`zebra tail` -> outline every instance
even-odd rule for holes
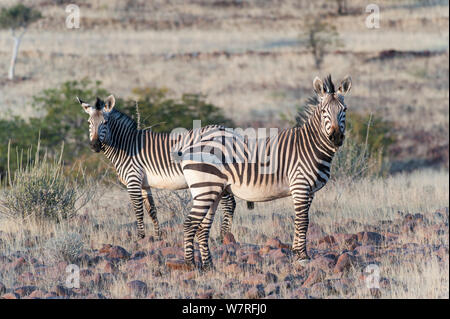
[[[247,207],[249,210],[253,210],[254,208],[254,202],[247,201]]]

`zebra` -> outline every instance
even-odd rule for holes
[[[193,198],[193,206],[184,223],[184,245],[185,261],[189,266],[194,267],[193,242],[195,235],[199,241],[202,267],[207,269],[213,267],[208,245],[208,235],[221,194],[230,193],[239,198],[253,202],[272,200],[289,196],[293,198],[295,213],[294,225],[295,231],[292,247],[294,259],[303,264],[310,260],[306,247],[306,237],[309,221],[309,209],[315,193],[326,184],[330,176],[330,167],[334,155],[343,143],[345,136],[345,120],[347,107],[343,97],[351,90],[352,81],[348,75],[336,90],[330,74],[323,81],[317,77],[313,80],[313,87],[317,97],[314,101],[316,105],[308,110],[304,123],[300,126],[284,130],[271,137],[264,139],[262,145],[257,140],[223,127],[216,129],[216,133],[196,140],[191,145],[185,144],[179,150],[181,166]]]
[[[151,188],[178,190],[188,188],[179,163],[171,160],[170,152],[174,144],[178,143],[180,136],[173,136],[168,133],[156,133],[148,129],[144,130],[138,130],[136,121],[115,108],[115,97],[111,95],[103,101],[98,96],[93,106],[76,97],[83,109],[88,114],[90,147],[95,152],[102,152],[112,162],[121,183],[126,186],[130,197],[137,220],[138,236],[141,239],[145,237],[143,214],[144,206],[153,223],[156,238],[161,239],[161,232]],[[222,200],[224,215],[220,233],[220,239],[224,237],[226,233],[231,232],[232,220],[236,204],[233,194],[225,193]],[[250,202],[247,207],[251,208]]]

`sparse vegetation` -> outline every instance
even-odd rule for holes
[[[53,160],[49,160],[46,154],[41,157],[39,143],[34,158],[32,156],[30,147],[26,155],[26,160],[21,156],[17,168],[14,172],[8,171],[7,186],[3,188],[0,200],[0,214],[12,219],[20,223],[39,223],[43,221],[50,221],[58,223],[74,216],[78,209],[85,205],[91,199],[93,194],[87,188],[83,190],[81,184],[69,180],[69,178],[63,175],[63,168],[61,158]]]
[[[45,256],[47,263],[57,263],[63,261],[71,264],[77,262],[80,254],[85,246],[83,238],[78,233],[74,232],[61,232],[55,237],[49,238],[44,244],[42,248],[43,253]]]
[[[11,33],[14,40],[14,45],[8,75],[8,80],[13,80],[15,73],[15,66],[17,58],[19,48],[22,38],[26,31],[28,26],[34,22],[42,18],[41,13],[37,10],[26,6],[20,3],[14,6],[7,8],[2,8],[0,12],[0,29],[9,29]]]
[[[314,59],[315,65],[318,70],[320,70],[326,54],[331,50],[343,46],[343,43],[339,37],[339,33],[334,25],[328,22],[322,17],[307,18],[303,28],[305,31],[301,35],[302,38],[306,38],[306,46],[312,55]]]

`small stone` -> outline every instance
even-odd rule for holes
[[[127,285],[130,295],[135,298],[143,298],[147,295],[148,291],[147,284],[143,282],[138,280],[133,280],[135,281],[128,282]]]
[[[166,263],[166,267],[173,270],[191,270],[192,267],[189,265],[183,260],[167,260]]]
[[[264,287],[262,285],[258,285],[249,289],[246,294],[246,297],[250,299],[259,299],[265,297]]]
[[[26,264],[26,261],[24,257],[19,257],[13,262],[12,267],[14,270],[14,271],[18,272],[22,271]]]
[[[272,248],[270,247],[272,246],[266,245],[262,247],[259,251],[260,254],[263,255],[268,254]]]
[[[315,284],[325,279],[326,275],[326,274],[323,270],[319,269],[315,269],[317,270],[312,271],[306,280],[303,284],[302,287],[307,288],[311,287]]]
[[[74,293],[71,288],[67,288],[61,285],[57,285],[55,288],[56,295],[62,297],[69,297],[74,295]]]
[[[237,243],[236,242],[234,235],[230,232],[229,232],[225,234],[223,238],[223,244],[226,245]]]
[[[335,238],[334,237],[330,235],[327,235],[319,239],[318,243],[321,244],[323,243],[328,244],[335,244],[336,242]]]
[[[247,260],[247,264],[256,265],[256,264],[260,264],[263,260],[261,256],[257,253],[251,253],[250,255],[249,253]]]
[[[212,299],[214,294],[214,290],[213,289],[209,289],[205,291],[200,293],[197,297],[199,299]]]
[[[349,270],[354,263],[355,263],[356,259],[354,256],[348,253],[345,253],[340,256],[339,257],[334,268],[333,272],[336,273],[340,273]]]
[[[361,232],[357,234],[358,238],[358,242],[359,241],[364,245],[380,245],[384,240],[384,236],[378,233],[374,232]]]
[[[0,297],[3,299],[20,299],[20,296],[18,294],[14,293],[8,293],[4,294]]]
[[[16,288],[14,291],[14,292],[22,297],[30,295],[31,293],[37,289],[37,287],[35,286],[21,286],[23,287]]]
[[[34,291],[30,293],[29,297],[32,298],[36,298],[43,299],[45,295],[47,293],[41,290],[38,289],[34,290]]]
[[[126,251],[123,247],[117,246],[112,246],[107,254],[107,257],[111,259],[126,259],[130,257],[130,253]]]

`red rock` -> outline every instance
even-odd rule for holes
[[[272,246],[266,245],[262,247],[259,251],[260,254],[263,255],[268,254],[272,248],[270,247]]]
[[[225,234],[223,240],[223,244],[226,245],[237,243],[236,242],[234,235],[230,232],[229,232]]]
[[[311,287],[315,284],[324,280],[326,276],[326,274],[323,270],[319,269],[315,269],[317,270],[312,271],[306,280],[303,284],[302,287],[307,288]]]
[[[165,248],[161,248],[160,251],[161,255],[165,257],[168,256],[176,257],[183,256],[183,249],[175,247],[163,247]]]
[[[20,296],[18,294],[14,293],[8,293],[4,294],[0,297],[3,299],[20,299]]]
[[[105,244],[101,247],[103,248],[100,248],[99,253],[101,254],[105,254],[109,253],[112,247],[113,246],[109,244]]]
[[[372,257],[376,255],[377,251],[374,245],[365,245],[363,246],[359,246],[354,249],[354,252],[359,255],[363,256],[367,256]]]
[[[255,274],[257,275],[252,275],[241,280],[242,285],[243,284],[254,285],[263,285],[265,282],[265,275],[263,274]]]
[[[58,296],[65,297],[69,297],[74,295],[74,293],[71,288],[67,288],[61,285],[57,285],[55,288],[56,295]]]
[[[34,298],[44,298],[44,297],[46,293],[47,292],[45,292],[41,290],[37,289],[30,293],[29,297]]]
[[[356,235],[358,236],[358,241],[359,241],[364,245],[380,245],[384,240],[384,236],[378,233],[374,232],[360,232]]]
[[[274,249],[269,252],[270,259],[271,258],[275,259],[286,258],[287,256],[287,252],[286,250],[282,248],[277,248],[279,249]]]
[[[107,254],[107,257],[113,259],[127,259],[130,257],[130,253],[126,251],[123,247],[117,246],[112,246]]]
[[[30,272],[26,272],[18,276],[18,280],[23,283],[26,284],[32,284],[36,282],[34,275]]]
[[[253,265],[260,264],[263,260],[261,256],[257,253],[252,253],[250,254],[249,254],[246,262],[249,264]]]
[[[229,273],[234,274],[241,273],[242,271],[240,267],[237,263],[233,263],[224,267],[224,271],[225,273]]]
[[[35,286],[21,286],[23,287],[16,288],[14,291],[14,293],[18,294],[21,297],[27,296],[31,294],[31,293],[37,289],[37,287]]]
[[[257,286],[255,287],[251,287],[246,293],[246,297],[250,299],[257,299],[265,297],[265,295],[264,288],[261,286]]]
[[[318,243],[321,244],[323,243],[328,244],[335,244],[336,242],[335,238],[334,237],[330,235],[327,235],[319,239]]]
[[[184,260],[167,260],[166,263],[166,267],[172,270],[191,270],[192,268],[193,267],[187,264],[186,264]]]
[[[116,273],[118,270],[118,268],[116,264],[109,262],[105,262],[104,266],[103,267],[103,271],[107,273]]]
[[[333,272],[336,273],[340,273],[345,271],[351,268],[352,265],[354,265],[356,258],[352,255],[348,253],[343,253],[338,259],[334,268]]]
[[[310,263],[306,266],[309,268],[320,269],[326,272],[330,271],[334,266],[335,264],[335,259],[330,256],[326,255],[328,256],[319,256],[316,258],[310,261]]]
[[[135,281],[128,282],[127,285],[128,290],[131,296],[135,298],[143,298],[147,295],[148,291],[147,284],[143,282],[138,280],[133,280]]]
[[[281,242],[276,236],[275,238],[271,238],[266,241],[265,245],[268,246],[275,248],[284,248],[288,249],[289,247],[289,245]]]
[[[212,299],[215,291],[211,289],[207,290],[198,294],[197,298],[200,299]]]
[[[22,271],[25,266],[27,263],[24,257],[19,257],[12,263],[12,267],[14,270],[14,271],[18,272]]]

